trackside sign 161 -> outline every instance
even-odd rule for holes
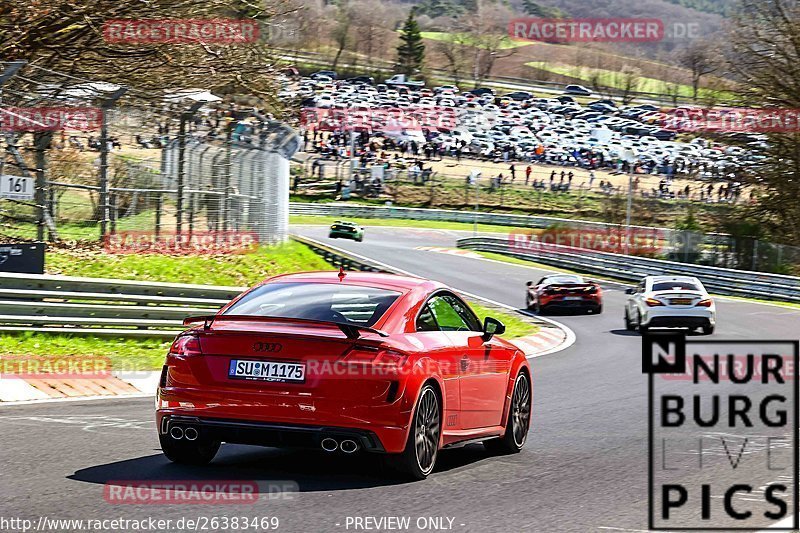
[[[643,371],[648,375],[649,525],[650,530],[757,530],[786,524],[785,530],[798,529],[797,469],[798,465],[798,382],[795,375],[798,363],[798,341],[718,341],[687,339],[683,334],[643,335]]]

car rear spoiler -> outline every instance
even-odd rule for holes
[[[314,325],[336,326],[350,339],[356,339],[360,337],[360,331],[365,331],[377,334],[382,337],[388,337],[389,333],[373,328],[350,323],[344,323],[340,322],[298,318],[243,315],[207,315],[203,316],[188,317],[183,320],[183,325],[187,326],[196,323],[203,322],[203,329],[208,330],[215,321],[224,321],[290,323]]]

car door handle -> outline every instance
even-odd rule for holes
[[[460,360],[461,369],[462,371],[466,371],[468,369],[470,361],[469,362],[469,358],[467,355],[463,355],[461,359]]]

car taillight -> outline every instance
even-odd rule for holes
[[[645,299],[645,304],[650,307],[659,306],[663,306],[664,304],[660,301],[656,299],[652,298],[649,298]]]
[[[188,334],[186,335],[181,335],[177,337],[170,348],[169,355],[194,356],[202,355],[202,353],[199,338],[195,335]]]
[[[343,361],[350,364],[366,364],[396,367],[402,366],[406,359],[406,354],[388,349],[378,349],[362,347],[357,346],[351,349],[345,356]]]
[[[711,299],[703,299],[698,302],[695,306],[705,307],[709,307],[713,304]]]

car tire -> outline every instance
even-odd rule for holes
[[[528,311],[533,311],[535,310],[534,305],[531,299],[529,294],[526,293],[525,302],[526,302],[525,307]]]
[[[650,329],[649,326],[645,325],[642,324],[642,319],[641,315],[640,315],[637,310],[637,328],[640,334],[644,334],[648,333]]]
[[[427,383],[421,388],[412,417],[405,448],[402,453],[386,456],[390,466],[404,477],[414,480],[425,480],[435,467],[441,434],[442,420],[442,409],[439,395],[433,385]],[[429,431],[433,427],[433,431]]]
[[[164,455],[171,461],[175,463],[191,465],[206,465],[210,463],[217,453],[220,447],[220,442],[210,441],[200,438],[194,441],[176,440],[168,435],[159,435],[160,444]]]
[[[594,314],[601,314],[603,310],[603,306],[601,305],[599,305],[594,312]]]
[[[625,324],[625,327],[627,331],[635,331],[636,327],[635,326],[630,319],[628,311],[626,307],[624,317]]]
[[[702,333],[705,335],[710,335],[714,333],[715,327],[710,325],[708,326],[703,326],[702,329]]]
[[[530,380],[525,372],[520,372],[515,381],[505,432],[501,437],[489,440],[483,442],[485,448],[491,453],[503,455],[517,453],[524,447],[530,427],[531,403],[532,398]]]

